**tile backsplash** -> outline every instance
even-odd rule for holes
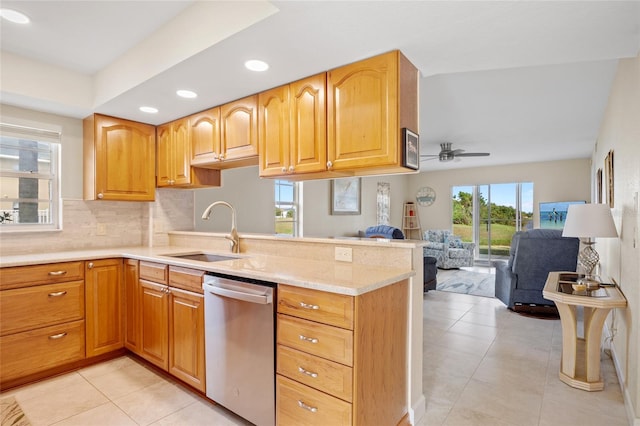
[[[168,246],[168,231],[193,231],[193,190],[167,190],[156,190],[156,202],[87,201],[81,200],[63,200],[63,230],[54,232],[4,233],[0,235],[0,256],[57,251],[78,250],[97,248],[134,246]],[[99,226],[105,231],[103,235],[99,235]]]

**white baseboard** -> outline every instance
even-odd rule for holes
[[[422,419],[426,413],[426,400],[424,396],[425,395],[421,395],[417,402],[410,408],[409,415],[410,424],[416,426]]]
[[[640,417],[637,416],[634,409],[628,389],[624,384],[625,383],[624,379],[621,375],[622,370],[618,359],[614,344],[612,339],[609,339],[610,342],[610,352],[623,397],[629,426],[640,426]],[[609,338],[611,337],[608,327],[604,326],[604,334]]]

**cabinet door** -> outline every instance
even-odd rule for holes
[[[190,149],[189,128],[188,119],[182,119],[172,123],[172,150],[171,154],[172,170],[172,179],[174,179],[173,185],[186,185],[191,183],[190,164]]]
[[[259,132],[260,168],[259,173],[261,177],[283,175],[294,171],[289,169],[290,161],[289,156],[290,152],[289,143],[290,128],[289,117],[289,86],[285,85],[260,93],[258,98],[259,118]]]
[[[89,357],[112,351],[123,347],[124,342],[123,335],[123,314],[122,259],[105,259],[86,262],[85,279],[86,343],[86,356]]]
[[[305,173],[326,171],[327,167],[326,111],[325,93],[326,89],[326,72],[290,84],[290,134],[290,165],[295,173]]]
[[[89,156],[93,153],[95,158],[85,160],[85,165],[93,160],[95,168],[87,167],[95,173],[95,197],[104,200],[143,201],[153,201],[155,196],[155,127],[141,123],[98,115],[94,116],[95,147],[91,143],[91,135],[85,135],[85,156]],[[85,174],[85,179],[91,180],[90,174]],[[84,132],[91,132],[86,126]],[[91,181],[84,184],[91,185]]]
[[[173,176],[171,168],[172,164],[171,159],[171,139],[172,139],[171,124],[158,126],[157,131],[157,187],[170,186],[172,183]]]
[[[251,157],[256,157],[258,154],[258,117],[257,109],[258,95],[253,95],[221,106],[221,148],[223,152],[223,160],[230,160]]]
[[[205,390],[204,305],[204,299],[203,295],[181,290],[171,287],[170,292],[169,321],[169,372],[176,377],[204,393]]]
[[[124,346],[128,349],[135,353],[139,353],[139,346],[141,329],[140,328],[140,300],[141,292],[139,282],[139,273],[138,260],[130,259],[124,259],[124,272],[123,276],[124,280],[125,308],[125,331]]]
[[[399,151],[398,102],[398,52],[394,51],[329,71],[327,79],[328,141],[328,156],[334,170],[352,169],[397,164]]]
[[[190,116],[189,119],[191,142],[191,164],[193,165],[210,163],[217,161],[220,153],[220,108],[216,107],[206,111]]]
[[[150,362],[165,370],[169,369],[168,368],[168,286],[157,284],[144,280],[139,280],[141,288],[140,310],[141,320],[140,355]]]

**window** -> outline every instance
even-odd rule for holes
[[[301,183],[279,180],[275,180],[275,231],[276,235],[301,236],[301,230],[299,218],[299,201],[301,198]]]
[[[60,133],[52,131],[0,123],[0,232],[56,230],[61,228],[60,172]]]
[[[471,241],[476,243],[476,261],[485,261],[489,262],[494,259],[508,258],[511,239],[514,233],[523,229],[530,229],[533,225],[533,182],[518,183],[493,184],[470,186],[453,186],[452,191],[453,212],[452,221],[452,228],[455,234],[461,236],[464,241]]]

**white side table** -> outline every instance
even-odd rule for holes
[[[586,292],[573,292],[571,288],[571,282],[565,283],[564,278],[577,277],[577,273],[567,272],[550,272],[543,290],[544,297],[555,302],[561,319],[563,344],[562,349],[562,357],[559,377],[561,381],[573,387],[588,391],[598,391],[604,389],[604,384],[600,376],[600,346],[603,327],[607,316],[611,309],[627,307],[627,300],[617,286],[600,287],[599,293],[604,295],[596,297],[589,296]],[[584,337],[577,337],[577,320],[576,309],[579,305],[584,307]]]

